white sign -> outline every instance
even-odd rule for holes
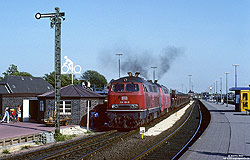
[[[145,132],[145,127],[140,127],[140,134],[144,134]]]
[[[24,99],[23,102],[23,122],[28,122],[29,120],[29,100],[28,99]]]
[[[66,74],[70,73],[75,74],[80,74],[80,73],[82,69],[80,65],[76,65],[74,66],[72,61],[66,56],[64,56],[65,62],[65,64],[64,62],[61,70],[62,74]]]

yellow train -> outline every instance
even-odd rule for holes
[[[229,89],[231,91],[235,91],[235,110],[238,111],[248,111],[249,113],[250,109],[250,87],[234,87]]]

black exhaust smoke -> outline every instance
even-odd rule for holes
[[[123,57],[121,68],[122,72],[125,72],[130,71],[134,73],[138,71],[139,73],[140,71],[141,76],[147,79],[151,79],[152,71],[151,67],[154,66],[158,66],[155,70],[157,79],[160,80],[170,68],[171,65],[173,61],[183,53],[182,49],[175,47],[168,47],[163,49],[160,55],[153,54],[149,54],[149,52],[145,52],[141,54],[139,54],[133,55],[129,54]]]
[[[168,71],[170,68],[172,63],[175,59],[183,54],[183,49],[172,46],[164,48],[160,54],[155,54],[149,51],[145,51],[140,53],[136,53],[136,52],[129,49],[119,49],[119,52],[123,53],[121,57],[121,75],[122,75],[128,72],[128,71],[133,73],[140,72],[141,77],[143,77],[147,79],[152,79],[152,76],[153,72],[151,68],[153,66],[158,66],[155,70],[156,74],[156,79],[160,80]],[[105,65],[105,68],[110,68],[114,71],[116,71],[117,63],[118,63],[118,59],[115,55],[110,53],[114,53],[118,52],[118,51],[110,51],[106,50],[101,52],[102,53],[99,57],[101,63],[99,64],[103,64],[103,68]]]

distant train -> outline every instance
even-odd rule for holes
[[[111,81],[110,87],[108,95],[108,102],[107,115],[110,119],[109,126],[113,128],[124,128],[128,129],[132,128],[136,128],[153,120],[159,117],[166,112],[168,112],[169,108],[181,106],[179,105],[189,102],[189,97],[185,94],[176,94],[175,92],[171,93],[168,88],[155,82],[147,81],[140,77],[137,71],[133,77],[132,72],[128,72],[129,76],[120,78],[116,80]]]

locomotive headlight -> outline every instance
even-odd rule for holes
[[[114,108],[118,108],[118,105],[116,104],[112,104],[111,108],[112,106],[113,110]]]
[[[139,108],[138,104],[132,104],[131,107],[131,109],[138,109]]]

